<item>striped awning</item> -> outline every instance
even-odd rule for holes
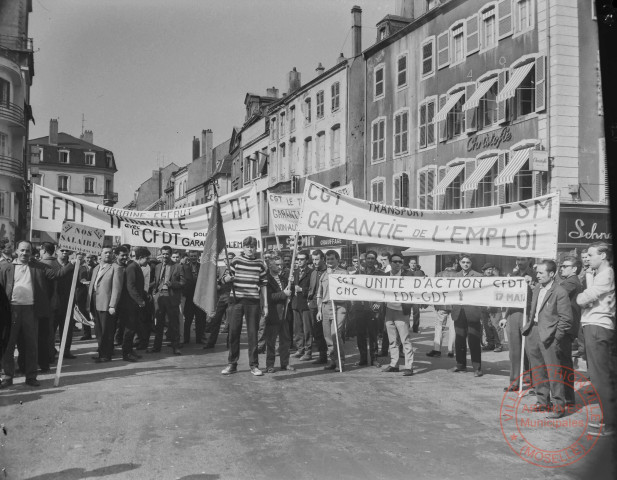
[[[499,102],[507,100],[515,96],[516,90],[535,65],[534,61],[521,66],[515,69],[512,76],[498,95],[496,100]]]
[[[495,185],[499,186],[509,184],[513,182],[515,176],[520,170],[529,158],[530,152],[533,149],[531,147],[512,152],[510,160],[504,169],[495,180]]]
[[[485,158],[478,164],[476,168],[465,182],[461,185],[461,191],[464,192],[474,190],[476,190],[480,181],[481,181],[492,168],[498,159],[497,155]]]
[[[480,99],[485,95],[498,80],[497,75],[485,81],[481,82],[477,89],[475,91],[465,103],[462,108],[465,111],[474,108],[478,108]]]
[[[431,195],[444,195],[448,187],[460,173],[464,169],[465,165],[464,163],[454,166],[449,169],[444,177],[434,189]]]
[[[450,95],[447,100],[443,107],[438,111],[433,120],[437,122],[446,120],[447,114],[451,111],[454,106],[461,98],[465,93],[464,89]]]

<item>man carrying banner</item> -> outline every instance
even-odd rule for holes
[[[448,328],[448,357],[454,357],[454,345],[455,337],[454,328],[451,317],[451,305],[434,305],[435,315],[433,349],[425,354],[429,357],[441,357],[441,349],[446,330],[446,325]],[[447,267],[436,275],[436,277],[448,277],[455,276],[456,268],[452,267]]]
[[[229,343],[228,366],[221,372],[224,376],[237,372],[237,364],[240,354],[240,340],[243,318],[246,318],[248,338],[248,348],[249,362],[251,373],[256,376],[262,376],[263,372],[259,368],[259,363],[257,347],[260,316],[268,316],[267,282],[266,269],[261,259],[256,258],[257,240],[250,235],[243,240],[243,252],[232,260],[229,273],[223,276],[222,284],[233,284],[234,291],[229,300]]]
[[[319,356],[312,364],[323,364],[327,363],[327,345],[324,336],[322,324],[318,322],[317,317],[318,310],[317,305],[317,293],[321,277],[326,270],[325,257],[322,251],[318,249],[313,251],[311,255],[313,264],[313,268],[310,279],[309,292],[307,298],[311,316],[314,346],[312,347],[312,351],[318,350]]]
[[[335,304],[336,311],[333,311],[329,290],[329,274],[347,274],[347,271],[339,268],[339,254],[334,250],[328,250],[325,255],[327,271],[321,275],[316,298],[318,307],[317,320],[322,323],[324,335],[328,350],[329,363],[323,368],[326,370],[344,371],[344,353],[342,333],[345,325],[347,310],[345,306]],[[341,364],[337,366],[338,352],[340,352]],[[336,328],[332,325],[336,321]]]
[[[420,318],[420,305],[416,303],[417,304],[412,304],[411,316],[412,324],[412,330],[415,334],[419,332]],[[427,275],[425,273],[415,259],[409,259],[409,269],[411,276],[425,277]]]
[[[468,342],[475,377],[481,377],[483,374],[481,367],[481,338],[482,334],[481,317],[481,307],[470,305],[453,305],[451,313],[455,329],[455,348],[456,366],[450,369],[451,372],[466,372],[467,354],[467,344]],[[472,269],[472,260],[470,256],[466,254],[462,254],[459,258],[459,263],[462,269],[453,276],[458,277],[481,277],[482,275]]]
[[[28,241],[22,241],[17,244],[17,258],[10,263],[5,262],[0,265],[0,287],[4,290],[9,301],[12,320],[10,335],[2,359],[2,365],[4,372],[4,377],[0,383],[0,389],[5,388],[12,385],[15,372],[14,352],[17,341],[21,337],[24,351],[19,353],[25,357],[25,384],[36,387],[41,386],[37,379],[38,329],[39,319],[47,316],[50,309],[49,294],[46,290],[48,284],[45,280],[53,280],[72,271],[75,265],[71,262],[59,269],[55,270],[32,258],[32,244]]]
[[[307,299],[310,287],[311,270],[308,267],[309,255],[309,251],[302,251],[296,254],[297,266],[293,273],[292,289],[293,295],[291,303],[294,319],[294,336],[295,344],[298,350],[293,356],[303,361],[307,361],[312,359],[312,343],[313,339],[312,330],[312,322]]]

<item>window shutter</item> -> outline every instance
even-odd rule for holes
[[[535,111],[538,112],[542,111],[546,109],[546,56],[541,56],[536,59],[535,66]]]
[[[498,102],[497,109],[497,120],[499,124],[506,122],[508,119],[507,100]],[[501,70],[498,75],[498,93],[500,93],[505,86],[507,82],[508,74],[506,70]]]
[[[512,0],[500,0],[498,3],[498,25],[499,39],[512,35],[513,31]]]
[[[426,209],[427,197],[427,176],[430,171],[420,171],[418,179],[418,209]]]
[[[422,104],[419,109],[419,134],[418,143],[421,148],[426,147],[426,104]]]
[[[437,64],[439,69],[443,68],[449,65],[449,31],[445,31],[437,37],[438,60]]]
[[[445,203],[445,195],[437,195],[433,197],[433,205],[434,209],[439,210],[443,210]],[[437,174],[437,178],[433,183],[438,184],[444,178],[446,173],[447,167],[443,166],[438,168]],[[432,187],[431,190],[432,192]]]
[[[401,206],[407,208],[409,207],[409,177],[407,173],[402,173],[400,179],[400,186]]]
[[[429,194],[433,190],[435,182],[435,169],[429,169],[426,173],[426,201],[425,208],[428,210],[434,210],[434,201],[433,196]]]
[[[427,145],[433,145],[435,142],[435,123],[434,119],[435,113],[435,101],[430,101],[427,105],[426,118],[427,116],[427,127],[426,125],[427,132],[426,137],[427,135]]]
[[[477,108],[470,108],[464,112],[465,118],[465,133],[474,133],[477,129]],[[465,86],[465,100],[469,99],[476,89],[476,84],[472,83]]]
[[[401,206],[401,176],[399,175],[400,176],[395,176],[394,179],[393,204],[395,206]]]
[[[506,166],[507,162],[507,153],[499,153],[497,162],[498,164],[498,174],[500,174]],[[506,186],[501,184],[498,188],[498,204],[502,204],[506,203]]]
[[[467,45],[466,46],[466,51],[468,56],[478,51],[480,46],[479,29],[479,19],[477,13],[467,19],[466,26],[467,37],[466,38]]]
[[[472,159],[465,162],[465,180],[468,179],[476,168],[476,159]],[[474,191],[465,191],[464,194],[464,205],[461,206],[461,208],[472,208],[473,197]]]
[[[448,139],[447,130],[447,123],[448,125],[447,118],[446,119],[438,122],[438,134],[440,142],[444,142]],[[442,109],[445,104],[447,100],[447,95],[441,95],[439,98],[439,105],[438,112]]]

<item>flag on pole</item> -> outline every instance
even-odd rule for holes
[[[220,205],[217,198],[214,203],[205,238],[204,247],[200,262],[201,266],[198,274],[194,296],[193,300],[195,305],[201,309],[208,315],[214,315],[216,310],[217,300],[217,264],[220,253],[225,249],[226,241],[223,227],[223,223],[220,209]]]

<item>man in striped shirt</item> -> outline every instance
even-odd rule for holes
[[[256,376],[264,375],[258,366],[258,333],[260,316],[268,316],[267,289],[267,271],[262,261],[256,257],[257,241],[254,237],[249,236],[243,240],[243,252],[232,260],[230,264],[230,272],[222,277],[220,281],[223,284],[232,284],[232,290],[229,300],[228,316],[229,320],[229,343],[228,366],[221,372],[224,376],[237,372],[237,364],[240,353],[240,341],[243,315],[246,319],[248,338],[248,346],[249,362],[251,373]]]

